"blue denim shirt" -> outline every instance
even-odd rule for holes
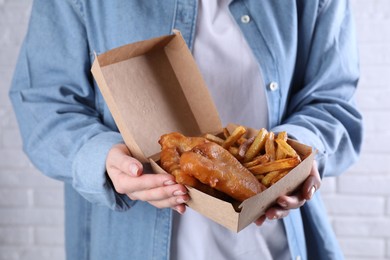
[[[68,259],[169,259],[172,214],[170,209],[157,209],[146,203],[132,200],[115,192],[105,172],[105,158],[112,145],[123,141],[108,109],[90,73],[94,52],[100,53],[125,44],[171,33],[174,28],[180,30],[188,45],[192,47],[195,30],[197,11],[197,0],[148,0],[142,1],[120,0],[105,1],[101,0],[35,0],[33,6],[29,27],[19,58],[10,94],[19,123],[25,151],[35,166],[45,174],[65,183],[66,203],[66,246]],[[233,0],[230,6],[231,13],[242,31],[258,61],[264,82],[269,109],[269,129],[276,132],[283,130],[300,141],[317,149],[321,176],[336,176],[345,171],[357,158],[362,143],[362,119],[354,104],[354,95],[359,75],[354,27],[349,4],[347,0],[298,0],[294,1],[256,0]],[[284,221],[292,258],[299,256],[303,259],[341,259],[342,255],[328,221],[319,192],[300,209],[291,211]],[[249,19],[240,20],[243,15],[249,15]]]

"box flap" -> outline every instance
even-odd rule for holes
[[[289,194],[292,192],[309,176],[315,155],[315,154],[310,147],[301,144],[295,141],[289,140],[289,142],[294,148],[297,151],[306,152],[304,153],[300,153],[305,159],[297,166],[293,169],[285,176],[275,184],[268,188],[264,191],[244,201],[240,206],[242,209],[240,215],[238,226],[238,232],[242,229],[265,213],[265,212],[275,201],[281,194]]]
[[[162,134],[177,131],[189,136],[196,136],[202,133],[219,131],[222,127],[217,111],[199,70],[181,34],[177,32],[173,35],[165,36],[131,44],[111,50],[101,55],[97,56],[92,67],[92,72],[106,102],[123,137],[133,156],[143,162],[148,162],[148,158],[160,151],[159,139]]]

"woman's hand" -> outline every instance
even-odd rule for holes
[[[185,203],[190,199],[186,189],[183,185],[175,183],[173,175],[167,174],[145,174],[141,163],[130,156],[130,153],[125,144],[117,144],[112,147],[108,154],[106,161],[106,169],[116,191],[121,194],[125,194],[131,199],[145,201],[158,208],[172,208],[182,214],[185,210]]]
[[[261,225],[267,219],[279,219],[284,217],[288,215],[290,209],[295,209],[303,206],[306,201],[311,199],[315,191],[319,189],[321,184],[321,179],[318,170],[317,162],[314,160],[310,174],[303,184],[301,189],[292,194],[288,196],[282,196],[277,199],[277,204],[267,210],[265,214],[255,221],[256,225]]]

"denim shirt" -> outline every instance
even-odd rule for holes
[[[134,201],[115,192],[105,170],[105,158],[112,145],[123,141],[90,72],[95,52],[99,54],[116,47],[130,43],[172,33],[173,28],[180,30],[189,47],[193,45],[197,13],[197,0],[147,0],[143,1],[119,0],[106,1],[100,0],[35,0],[33,6],[29,28],[19,58],[10,92],[10,96],[20,127],[24,150],[36,167],[45,174],[65,183],[66,231],[66,250],[68,259],[169,259],[172,214],[170,209],[158,209],[144,202]],[[317,159],[321,176],[338,176],[357,160],[362,140],[362,120],[354,102],[354,95],[359,76],[358,59],[354,27],[348,0],[298,0],[294,1],[256,0],[232,0],[230,11],[243,33],[257,60],[266,88],[266,95],[269,106],[269,129],[276,132],[283,130],[301,142],[318,149]],[[342,254],[329,224],[319,192],[300,209],[291,211],[284,221],[292,259],[342,259]]]

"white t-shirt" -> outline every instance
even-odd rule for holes
[[[268,122],[268,110],[265,92],[259,66],[254,57],[252,52],[238,26],[229,12],[228,5],[231,0],[215,0],[209,1],[199,0],[199,5],[196,32],[194,40],[193,55],[207,85],[209,89],[220,116],[223,125],[230,123],[235,123],[258,129],[262,127],[267,128]]]
[[[234,123],[256,128],[267,127],[268,119],[268,111],[264,89],[259,67],[237,24],[231,16],[228,7],[231,0],[199,0],[197,27],[194,44],[193,55],[209,89],[223,124]],[[184,260],[196,260],[209,259],[216,260],[239,259],[249,260],[254,259],[269,260],[276,259],[281,260],[290,258],[284,226],[281,220],[266,221],[261,227],[251,224],[237,234],[219,225],[188,207],[183,215],[174,212],[171,249],[171,259]]]

